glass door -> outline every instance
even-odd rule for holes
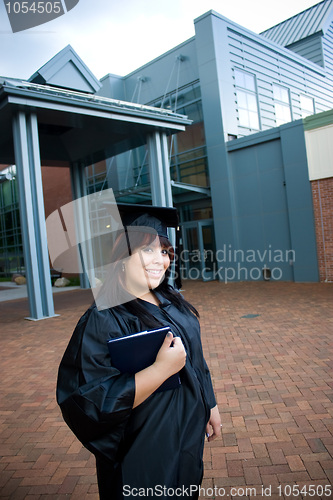
[[[202,272],[204,281],[216,279],[216,269],[217,267],[216,262],[215,239],[213,223],[212,222],[208,223],[200,222],[199,220],[199,229],[201,232],[203,252],[203,267]]]
[[[216,266],[215,253],[215,244],[213,223],[212,220],[198,220],[200,221],[182,223],[182,247],[180,257],[181,260],[180,265],[183,279],[199,279],[205,281],[214,279],[214,270]]]

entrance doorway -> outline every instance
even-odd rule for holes
[[[208,281],[214,279],[214,269],[216,269],[216,263],[215,242],[213,222],[212,219],[208,219],[191,222],[182,223],[182,242],[181,261],[180,265],[183,279],[200,279],[204,281]]]

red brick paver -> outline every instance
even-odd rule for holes
[[[268,282],[227,284],[218,283],[184,282],[184,296],[200,310],[204,351],[210,367],[223,423],[222,438],[206,445],[204,454],[205,472],[202,488],[202,498],[262,498],[332,498],[327,487],[333,483],[333,376],[332,372],[333,284],[301,284]],[[89,291],[78,290],[55,295],[56,312],[61,316],[37,322],[27,321],[28,309],[26,299],[0,303],[1,325],[0,343],[1,353],[0,377],[1,383],[0,422],[0,498],[9,500],[30,499],[98,499],[93,457],[78,442],[63,422],[55,400],[55,386],[58,364],[77,320],[93,299]]]

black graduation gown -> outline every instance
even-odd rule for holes
[[[199,323],[196,317],[188,311],[181,311],[156,292],[161,303],[159,307],[144,301],[140,301],[162,325],[169,325],[174,335],[181,337],[187,353],[186,365],[180,372],[181,386],[174,390],[156,392],[136,408],[132,409],[135,393],[134,375],[122,374],[111,365],[107,344],[107,339],[137,332],[145,328],[136,316],[128,312],[124,306],[114,309],[99,310],[94,305],[84,314],[78,323],[60,364],[57,387],[57,399],[66,422],[83,445],[95,454],[100,497],[104,500],[133,498],[139,495],[162,498],[171,498],[174,490],[176,498],[186,496],[201,483],[203,472],[202,458],[206,425],[209,419],[210,411],[216,404],[208,368],[203,357]],[[181,496],[179,487],[186,492]]]

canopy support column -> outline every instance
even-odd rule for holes
[[[151,188],[152,200],[152,204],[156,206],[173,207],[173,202],[171,184],[170,169],[168,153],[167,137],[165,133],[155,131],[152,135],[148,136],[149,166]],[[175,230],[170,228],[169,233],[169,237],[171,244],[175,247],[177,243],[176,240]],[[172,265],[172,274],[175,273],[175,261]],[[170,279],[174,281],[174,277]]]
[[[165,133],[161,133],[156,131],[148,137],[149,160],[150,182],[151,184],[152,200],[153,205],[159,206],[172,207],[173,205],[170,174],[170,169],[168,155],[167,138]]]
[[[87,191],[85,183],[84,175],[84,171],[85,165],[81,163],[77,162],[71,164],[70,168],[71,182],[72,191],[74,201],[87,195]],[[78,257],[81,263],[83,273],[80,273],[80,287],[84,289],[90,289],[90,284],[87,273],[84,267],[84,259],[81,252],[83,252],[79,244],[79,255]],[[83,213],[76,213],[77,224],[76,228],[78,233],[77,234],[77,241],[84,241],[85,238],[83,237],[84,231],[84,222],[86,222],[82,220]]]
[[[18,112],[13,120],[13,132],[15,159],[18,180],[20,213],[24,258],[25,264],[30,315],[27,319],[38,320],[55,316],[51,281],[46,229],[42,181],[37,118],[34,113]]]

